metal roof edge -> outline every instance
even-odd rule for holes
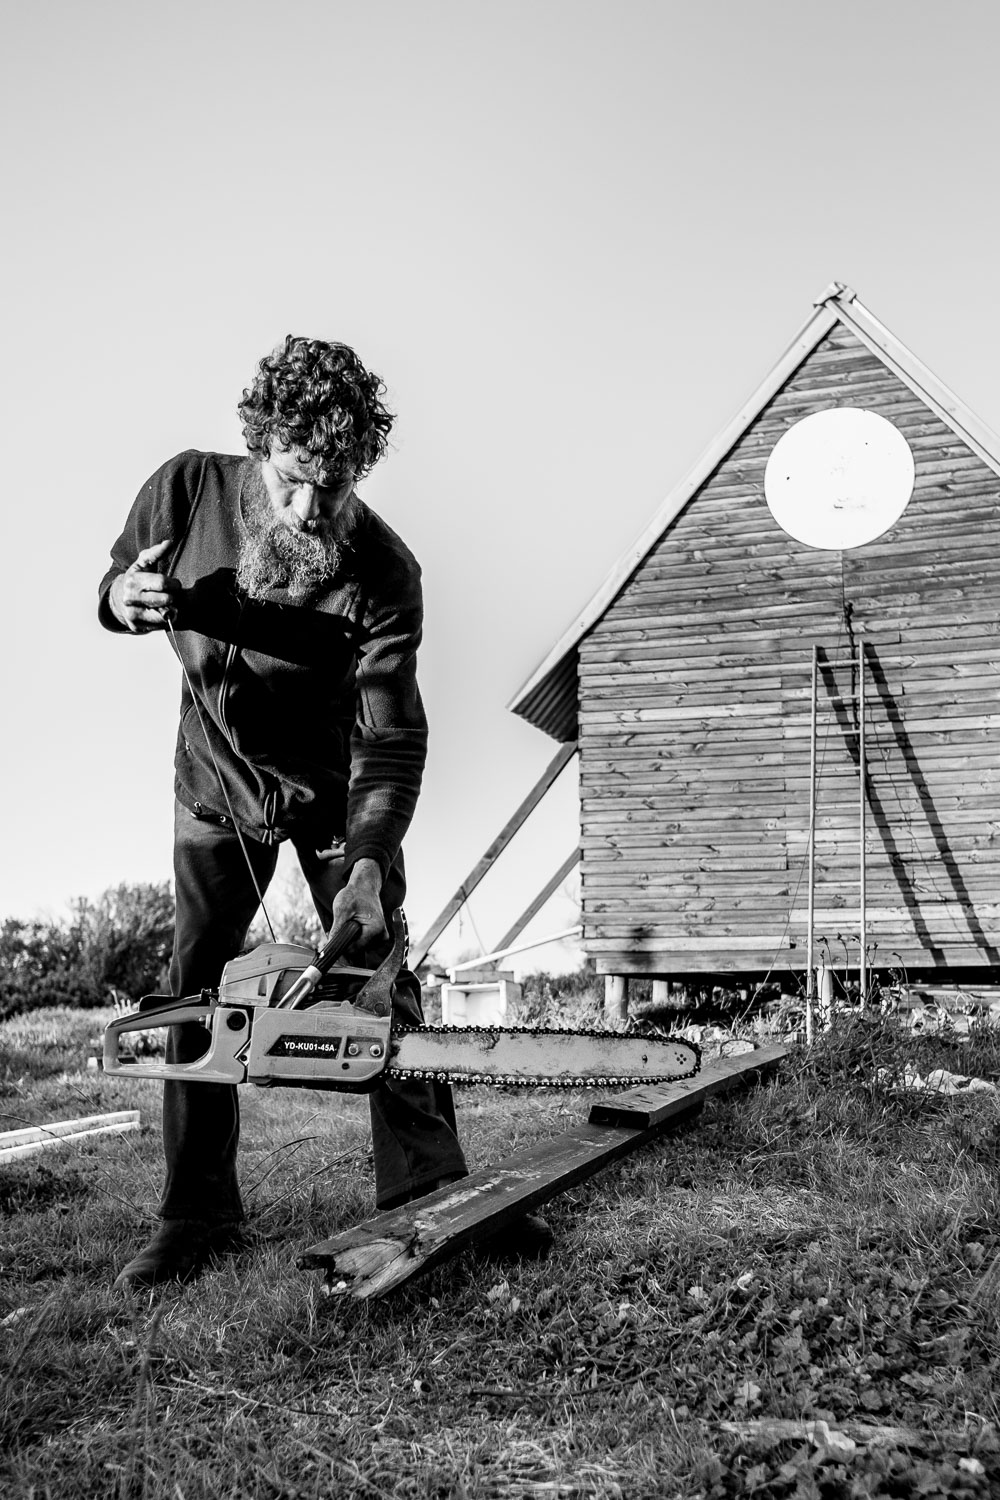
[[[839,295],[830,299],[836,303],[839,319],[922,400],[991,468],[1000,476],[1000,436],[975,414],[899,339],[852,295],[849,302]]]
[[[758,387],[669,494],[635,542],[621,555],[583,611],[564,633],[505,707],[511,712],[520,712],[520,706],[600,619],[602,615],[689,500],[724,459],[772,397],[843,315],[842,297],[852,301],[855,294],[842,283],[833,282],[814,304],[813,310]]]

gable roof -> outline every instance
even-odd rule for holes
[[[811,314],[755,391],[666,498],[634,544],[621,556],[575,622],[568,628],[506,707],[559,741],[570,742],[577,735],[577,680],[579,643],[590,633],[685,506],[709,478],[780,389],[837,324],[842,323],[899,378],[992,469],[1000,475],[1000,438],[967,408],[919,359],[857,300],[855,292],[843,283],[833,282],[815,303]]]

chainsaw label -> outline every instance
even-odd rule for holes
[[[267,1051],[267,1056],[329,1059],[336,1058],[339,1054],[343,1038],[338,1036],[328,1037],[284,1034],[275,1039]]]

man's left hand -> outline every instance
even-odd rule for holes
[[[382,874],[380,865],[374,860],[362,858],[353,864],[347,885],[335,897],[332,908],[332,931],[352,918],[361,924],[362,930],[358,940],[359,945],[366,946],[388,936],[381,905]]]

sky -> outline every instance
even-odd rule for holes
[[[119,883],[169,879],[178,670],[164,639],[112,637],[95,622],[96,589],[135,492],[166,458],[186,448],[242,452],[236,404],[260,357],[290,332],[348,341],[385,380],[397,421],[391,453],[360,490],[421,559],[427,610],[419,673],[432,731],[424,791],[407,842],[410,929],[426,928],[553,757],[557,745],[505,708],[675,485],[760,381],[833,279],[842,281],[989,425],[1000,427],[995,265],[998,230],[997,7],[983,0],[843,0],[834,10],[811,0],[365,0],[145,4],[43,0],[8,10],[3,29],[4,359],[3,624],[7,713],[0,751],[6,785],[0,917],[59,916],[71,900]],[[577,843],[576,782],[568,769],[435,950],[446,959],[491,948]],[[570,881],[525,932],[529,939],[573,925],[579,914]],[[573,968],[576,950],[546,947],[529,955],[536,967]]]

